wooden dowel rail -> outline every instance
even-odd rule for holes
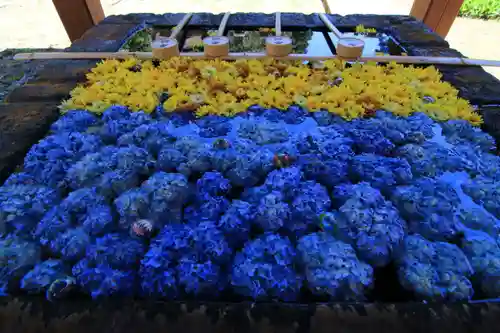
[[[381,63],[388,63],[392,62],[408,64],[432,64],[455,65],[471,65],[495,67],[500,67],[500,61],[496,60],[487,60],[452,57],[436,57],[414,56],[362,56],[357,61],[364,62],[371,61]],[[149,59],[153,58],[151,52],[58,52],[47,52],[41,53],[35,52],[33,53],[19,53],[14,56],[14,60],[38,60],[61,59],[123,59],[133,57],[144,59]],[[281,60],[298,60],[319,61],[339,58],[336,56],[310,56],[302,54],[289,54],[288,56],[277,58]],[[231,53],[227,56],[220,57],[221,59],[228,60],[260,58],[269,57],[263,53],[253,53],[247,52],[245,53]],[[201,59],[211,59],[202,53],[188,52],[184,52],[179,56]]]

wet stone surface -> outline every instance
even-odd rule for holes
[[[223,17],[223,14],[198,13],[195,13],[191,18],[188,23],[188,26],[205,27],[211,27],[211,28],[219,26]]]
[[[6,97],[5,101],[10,103],[17,102],[48,102],[52,101],[55,105],[59,105],[60,101],[68,97],[70,92],[78,84],[75,82],[67,82],[61,83],[47,82],[45,83],[42,82],[38,83],[29,83],[15,89]]]
[[[163,15],[150,13],[134,13],[136,14],[118,15],[112,15],[105,18],[100,24],[139,24],[143,23],[145,24],[174,26],[178,24],[185,14],[183,13],[168,13]]]
[[[497,143],[497,152],[498,150],[498,146],[500,142],[500,105],[493,105],[489,106],[485,106],[478,108],[478,112],[482,115],[484,122],[482,126],[482,129],[487,132],[494,137]]]
[[[500,104],[500,81],[480,67],[474,66],[468,66],[436,65],[435,67],[443,74],[442,79],[452,84],[459,92],[459,96],[470,101],[472,104],[477,105]]]
[[[17,103],[13,104],[6,104],[0,105],[0,184],[14,171],[16,166],[22,162],[25,155],[32,145],[44,136],[52,123],[57,119],[59,112],[53,103]]]
[[[230,16],[228,23],[228,27],[234,28],[235,27],[275,27],[275,15],[271,14],[255,13],[235,13]]]
[[[103,52],[112,52],[117,51],[124,42],[132,35],[139,30],[143,29],[146,26],[142,24],[137,24],[100,24],[87,31],[81,38],[75,41],[69,49],[70,52],[94,52],[98,51]]]
[[[445,47],[411,47],[411,46],[406,48],[408,55],[413,56],[420,56],[443,57],[466,57],[458,51],[454,49]]]
[[[39,70],[30,82],[59,82],[63,81],[84,82],[86,78],[86,74],[95,66],[98,60],[52,60],[46,64],[43,68]]]
[[[412,21],[398,25],[393,25],[386,31],[396,39],[404,46],[435,46],[448,47],[449,45],[444,39],[432,31],[427,27],[420,22],[410,22]]]

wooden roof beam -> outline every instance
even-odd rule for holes
[[[104,19],[105,15],[100,0],[52,0],[68,35],[72,42],[80,37],[88,30]]]
[[[410,14],[411,15],[421,20],[438,34],[444,38],[448,33],[456,17],[458,16],[459,10],[464,0],[414,0],[414,2]]]

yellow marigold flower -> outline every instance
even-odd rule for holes
[[[321,69],[312,68],[299,61],[281,61],[270,58],[242,60],[234,62],[219,60],[197,60],[177,57],[162,61],[158,65],[149,60],[128,59],[124,61],[108,60],[99,63],[87,76],[87,85],[76,87],[71,93],[71,98],[61,104],[61,110],[69,108],[87,108],[91,111],[100,112],[108,105],[123,104],[135,111],[142,110],[150,112],[158,105],[161,93],[167,93],[171,97],[163,104],[167,112],[182,109],[195,111],[197,115],[214,114],[233,115],[253,104],[259,104],[268,107],[286,108],[293,103],[304,105],[312,112],[323,108],[349,119],[365,115],[365,111],[381,107],[400,115],[407,115],[415,111],[427,112],[433,119],[466,119],[476,126],[482,122],[481,117],[475,113],[467,101],[457,97],[457,90],[448,83],[441,81],[441,74],[433,67],[419,68],[391,63],[383,67],[373,63],[356,63],[347,69],[344,62],[336,58],[322,62]],[[202,96],[201,100],[192,101],[192,96]],[[141,70],[131,70],[134,66]]]

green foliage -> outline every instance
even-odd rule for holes
[[[486,19],[500,19],[500,0],[465,0],[463,4],[460,9],[459,15],[461,16],[468,17]]]
[[[152,33],[152,29],[147,28],[139,31],[126,41],[126,43],[122,46],[121,50],[125,51],[136,52],[146,52],[151,51]]]

